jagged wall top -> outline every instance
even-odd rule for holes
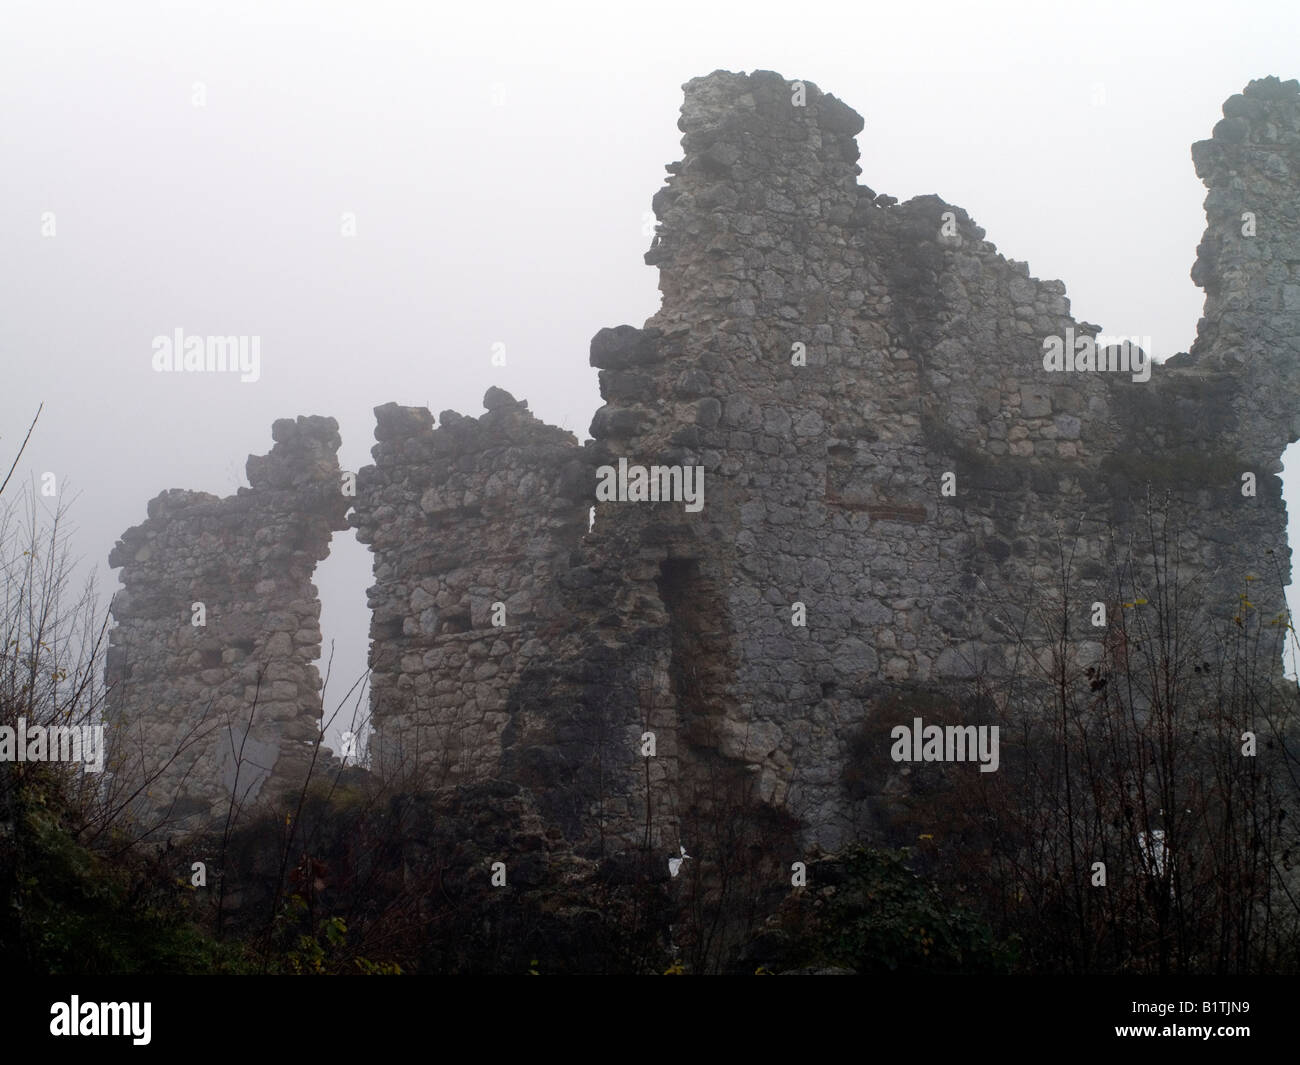
[[[1223,105],[1224,118],[1214,126],[1212,138],[1192,145],[1195,170],[1209,190],[1205,200],[1207,231],[1199,245],[1191,277],[1206,293],[1204,314],[1187,364],[1202,369],[1223,369],[1243,376],[1243,397],[1238,407],[1244,430],[1256,438],[1259,450],[1277,450],[1300,437],[1300,412],[1294,399],[1300,390],[1300,155],[1300,82],[1269,77],[1251,81],[1242,92],[1229,98]]]
[[[148,503],[148,520],[124,532],[109,556],[110,566],[121,567],[122,589],[115,595],[106,670],[111,766],[128,796],[138,790],[134,811],[144,827],[165,833],[224,814],[233,798],[237,804],[259,798],[269,777],[272,792],[305,777],[320,733],[321,679],[313,663],[321,652],[320,605],[311,579],[315,564],[328,554],[331,532],[344,529],[347,506],[336,456],[341,441],[334,418],[306,416],[273,423],[271,453],[247,458],[249,486],[224,499],[205,492],[167,490]]]
[[[1143,384],[1115,374],[1046,373],[1043,338],[1098,329],[1071,317],[1063,283],[1030,277],[1026,264],[1004,258],[964,210],[927,195],[901,203],[858,183],[858,114],[811,83],[721,71],[685,84],[682,158],[652,202],[661,224],[645,261],[659,266],[663,306],[644,326],[600,330],[590,348],[605,403],[592,420],[590,446],[537,420],[510,394],[491,388],[479,419],[389,404],[377,409],[375,464],[359,471],[353,526],[375,552],[370,688],[380,764],[438,764],[433,783],[500,774],[562,807],[565,833],[641,832],[643,809],[665,803],[674,824],[693,818],[690,791],[721,765],[752,781],[761,802],[784,806],[812,837],[832,845],[856,833],[870,795],[851,779],[855,735],[872,721],[887,691],[936,690],[1013,670],[1022,639],[999,618],[1003,605],[1053,601],[1061,575],[1052,556],[1063,521],[1089,523],[1074,555],[1076,595],[1105,597],[1105,528],[1124,529],[1153,481],[1181,497],[1191,517],[1180,543],[1186,570],[1217,603],[1265,553],[1286,553],[1278,479],[1262,478],[1258,499],[1242,503],[1240,472],[1274,470],[1296,407],[1300,256],[1295,219],[1296,85],[1265,78],[1228,103],[1214,139],[1195,148],[1211,222],[1195,273],[1208,298],[1195,354],[1172,359]],[[702,468],[705,508],[694,514],[672,504],[599,503],[595,530],[585,530],[596,465],[621,460]],[[315,482],[249,461],[255,493],[314,488]],[[637,746],[645,728],[659,734],[658,774],[652,782]],[[1240,208],[1269,221],[1267,240],[1238,234]],[[793,603],[807,608],[806,625],[792,625]],[[792,341],[807,349],[806,364],[790,359]]]

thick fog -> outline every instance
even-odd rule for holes
[[[118,581],[106,558],[119,533],[145,519],[147,501],[168,487],[233,494],[249,454],[268,451],[274,419],[319,413],[339,420],[345,470],[368,464],[375,406],[389,401],[478,415],[486,388],[500,385],[582,439],[600,400],[587,342],[602,326],[642,323],[658,306],[657,271],[641,262],[650,241],[650,200],[679,151],[681,83],[711,71],[768,69],[816,83],[863,114],[862,182],[901,199],[932,192],[967,209],[1006,256],[1027,261],[1035,277],[1064,279],[1074,315],[1116,334],[1150,336],[1157,359],[1190,347],[1203,301],[1188,275],[1204,225],[1204,189],[1191,168],[1190,143],[1209,136],[1223,100],[1257,76],[1294,76],[1300,12],[1293,0],[1254,3],[924,4],[783,3],[531,4],[318,3],[22,3],[0,2],[0,461],[6,470],[38,405],[46,405],[14,480],[30,486],[52,471],[76,528],[73,551],[98,578],[105,606]],[[345,531],[318,572],[327,653],[336,646],[326,713],[365,669],[371,556]],[[258,375],[155,372],[154,337],[183,333],[260,338]],[[1286,479],[1293,512],[1300,493],[1295,462]]]

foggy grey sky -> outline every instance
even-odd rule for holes
[[[490,384],[527,399],[536,415],[584,437],[600,401],[587,343],[602,326],[642,323],[658,306],[657,271],[643,264],[650,201],[679,152],[681,83],[716,69],[768,69],[813,82],[863,114],[861,181],[901,199],[933,192],[967,209],[1005,256],[1028,261],[1033,276],[1065,280],[1073,314],[1112,333],[1150,335],[1159,359],[1191,346],[1203,296],[1187,277],[1205,221],[1189,145],[1209,136],[1223,101],[1256,76],[1296,76],[1300,7],[1292,0],[1233,3],[759,3],[551,4],[15,2],[0,0],[0,360],[0,454],[6,467],[39,403],[47,406],[16,478],[56,472],[62,493],[74,493],[75,551],[98,569],[103,603],[118,586],[107,552],[161,490],[177,487],[229,494],[242,484],[245,457],[270,450],[273,419],[315,413],[339,419],[345,469],[369,464],[374,406],[391,401],[477,415]],[[318,572],[326,646],[336,640],[333,702],[365,668],[370,554],[346,531]],[[153,372],[151,340],[178,327],[189,333],[261,337],[261,379]],[[1300,501],[1300,462],[1291,463],[1287,498]],[[342,213],[356,213],[357,237],[340,236]],[[42,213],[54,212],[58,235],[42,237]],[[505,344],[507,366],[491,366],[492,344]],[[207,106],[192,105],[201,82]]]

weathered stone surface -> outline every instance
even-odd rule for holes
[[[320,727],[320,677],[312,663],[320,647],[319,604],[311,578],[316,562],[327,556],[331,531],[346,528],[343,516],[348,507],[335,454],[341,442],[333,418],[303,417],[275,421],[271,453],[247,459],[250,488],[228,498],[171,489],[148,503],[148,521],[125,532],[110,556],[110,565],[122,567],[123,588],[114,599],[107,672],[110,767],[123,798],[140,791],[132,806],[142,826],[168,834],[213,817],[224,818],[233,796],[240,804],[299,781],[305,774]]]
[[[481,418],[388,405],[376,409],[374,464],[360,471],[353,524],[375,555],[371,660],[376,766],[425,775],[433,786],[502,775],[531,790],[545,819],[578,847],[650,841],[671,850],[698,820],[753,803],[794,817],[804,839],[832,847],[850,839],[888,783],[846,785],[854,736],[890,694],[999,677],[1015,666],[1018,641],[1043,641],[1030,611],[1060,601],[1059,536],[1070,541],[1074,601],[1105,599],[1106,543],[1138,522],[1149,494],[1183,507],[1181,563],[1212,606],[1229,605],[1270,552],[1289,576],[1278,457],[1297,434],[1300,387],[1300,92],[1294,82],[1257,81],[1229,100],[1211,138],[1192,147],[1209,223],[1191,274],[1207,295],[1194,349],[1148,370],[1048,370],[1044,345],[1102,333],[1071,317],[1064,287],[1001,255],[964,210],[930,195],[901,202],[858,184],[857,114],[807,81],[801,107],[779,74],[717,72],[688,82],[680,123],[684,155],[652,202],[659,225],[645,260],[660,267],[661,309],[643,326],[600,329],[590,345],[603,396],[587,445],[538,421],[506,391],[490,389]],[[224,525],[228,508],[272,490],[302,496],[315,473],[258,464],[254,492],[232,501],[168,492],[150,504],[151,522],[277,551],[295,537],[258,534],[261,511]],[[117,548],[132,616],[169,618],[209,559],[134,529]],[[688,511],[683,501],[596,501],[597,469],[627,465],[703,468],[703,507]],[[240,603],[257,618],[312,597],[269,555],[254,576],[271,583]],[[159,640],[149,668],[174,678],[193,669],[178,643]],[[278,633],[300,649],[316,618],[291,618]],[[1283,607],[1272,582],[1255,597],[1265,616]],[[1125,338],[1096,342],[1103,365]],[[1006,607],[1031,618],[1026,629],[1006,623]],[[1243,472],[1259,481],[1255,497],[1241,495]],[[656,756],[641,757],[644,733],[654,733]],[[277,637],[254,632],[249,655]]]

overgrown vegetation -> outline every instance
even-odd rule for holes
[[[808,889],[790,894],[757,947],[768,968],[778,961],[784,966],[813,969],[840,968],[864,975],[901,975],[1010,972],[1015,967],[1018,939],[998,940],[989,925],[970,909],[945,898],[937,886],[908,868],[909,850],[882,850],[856,846],[808,865]]]
[[[1293,972],[1300,968],[1297,688],[1277,677],[1280,637],[1292,632],[1288,616],[1259,617],[1250,581],[1233,604],[1209,603],[1179,574],[1176,524],[1150,507],[1145,542],[1115,546],[1104,568],[1061,545],[1062,601],[1013,612],[1011,603],[991,606],[1018,635],[1021,655],[1009,676],[981,676],[963,698],[929,691],[882,707],[850,745],[855,761],[843,782],[848,798],[865,802],[896,772],[882,728],[918,713],[1001,726],[1001,770],[991,774],[940,765],[892,788],[887,817],[842,853],[808,858],[806,887],[789,883],[799,824],[777,806],[755,801],[750,776],[724,761],[696,765],[679,821],[695,852],[674,878],[648,844],[638,852],[580,856],[553,830],[528,789],[503,781],[390,780],[324,763],[299,793],[256,812],[235,807],[216,835],[146,849],[124,814],[131,799],[67,763],[0,761],[0,965],[21,973],[545,974],[848,971],[871,975],[1027,972]],[[104,619],[89,592],[70,596],[63,509],[47,514],[36,491],[0,519],[0,724],[89,724],[101,721]],[[507,886],[491,884],[492,862],[510,854]],[[1107,624],[1091,625],[1095,602],[1107,606]]]
[[[1018,637],[1016,667],[1003,676],[980,675],[971,704],[1001,726],[1001,770],[985,775],[954,765],[915,775],[891,806],[894,839],[925,837],[920,865],[950,891],[970,900],[1001,934],[1024,939],[1020,967],[1029,972],[1182,973],[1294,973],[1300,966],[1300,843],[1294,815],[1300,787],[1296,684],[1277,675],[1284,639],[1295,635],[1286,611],[1261,614],[1256,602],[1282,602],[1283,571],[1267,557],[1230,601],[1219,601],[1183,562],[1178,506],[1169,497],[1147,506],[1144,527],[1130,542],[1110,542],[1104,580],[1082,579],[1081,537],[1063,537],[1053,568],[1063,576],[1059,599],[985,605]],[[963,720],[963,709],[953,704],[948,719]]]

